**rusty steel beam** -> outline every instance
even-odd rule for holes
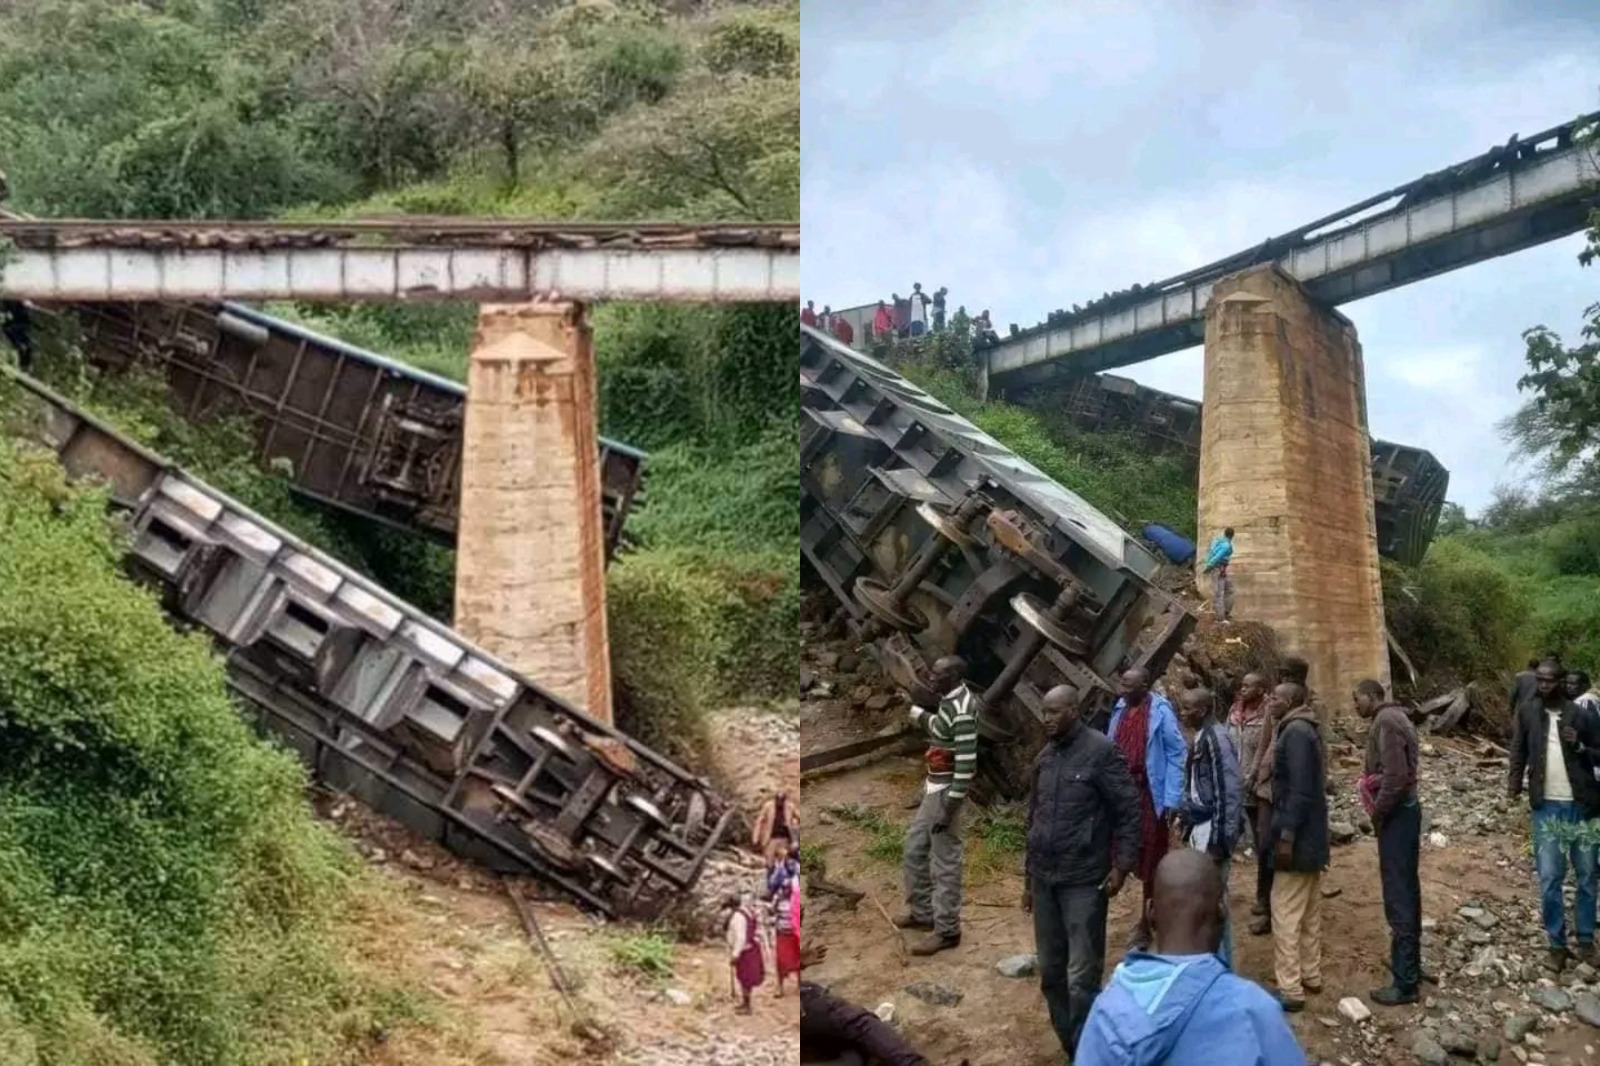
[[[813,329],[801,327],[800,378],[804,416],[801,445],[801,537],[803,557],[839,600],[891,680],[924,704],[937,696],[927,688],[927,664],[952,652],[966,658],[980,701],[980,775],[1000,795],[1020,794],[1027,766],[1042,739],[1042,697],[1061,683],[1077,689],[1084,718],[1094,721],[1110,709],[1116,670],[1138,664],[1158,675],[1194,627],[1195,615],[1152,582],[1160,563],[1150,552],[1108,518],[891,369]]]
[[[41,384],[6,367],[0,387],[16,395],[22,412],[6,429],[53,450],[71,477],[108,482],[111,504],[129,532],[126,562],[135,576],[156,588],[173,623],[206,631],[226,658],[229,686],[262,728],[296,751],[323,780],[460,854],[502,872],[537,875],[587,906],[612,914],[652,914],[695,883],[734,814],[703,778],[586,715],[404,602],[83,412]]]
[[[42,220],[12,216],[0,218],[0,244],[6,247],[5,267],[0,272],[0,299],[42,301],[221,300],[382,301],[459,300],[518,302],[538,298],[683,302],[787,302],[799,300],[799,226],[794,224],[546,223],[491,219],[395,219],[316,224],[302,223]]]
[[[159,369],[167,381],[171,405],[192,422],[229,414],[245,416],[254,428],[260,465],[285,471],[299,495],[397,527],[421,531],[448,543],[454,542],[458,519],[462,421],[466,397],[464,386],[241,305],[115,304],[58,304],[83,327],[86,354],[96,366],[116,374],[141,364]],[[642,501],[645,454],[626,445],[601,438],[602,510],[608,560],[618,547],[630,509]]]

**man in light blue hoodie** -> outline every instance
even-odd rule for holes
[[[1074,1066],[1203,1066],[1222,1062],[1230,1066],[1305,1066],[1307,1061],[1277,1001],[1261,987],[1228,971],[1215,954],[1220,942],[1223,922],[1222,884],[1217,865],[1200,851],[1188,849],[1170,853],[1159,864],[1147,916],[1154,933],[1154,952],[1129,954],[1114,972],[1110,983],[1095,1001],[1074,1057]]]
[[[1202,568],[1203,572],[1213,575],[1213,603],[1215,616],[1218,621],[1226,622],[1230,618],[1233,596],[1233,588],[1229,574],[1229,566],[1233,552],[1234,529],[1229,527],[1212,540]]]

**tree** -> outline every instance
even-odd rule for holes
[[[1536,459],[1551,486],[1570,495],[1575,488],[1600,486],[1600,350],[1600,301],[1586,306],[1578,343],[1568,345],[1558,333],[1541,324],[1524,332],[1528,372],[1518,380],[1518,390],[1534,394],[1532,400],[1500,426],[1504,435],[1526,456]],[[1587,244],[1578,256],[1579,266],[1588,267],[1600,256],[1600,210],[1591,214]],[[1574,140],[1595,143],[1600,140],[1600,125],[1578,130]]]

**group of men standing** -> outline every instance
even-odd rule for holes
[[[940,287],[929,296],[918,281],[908,296],[903,297],[896,293],[887,301],[879,300],[870,318],[862,322],[867,341],[881,340],[893,337],[912,338],[946,331],[948,288]],[[815,309],[814,301],[808,300],[801,311],[802,324],[821,330],[847,345],[854,345],[856,328],[845,314],[836,312],[827,304],[820,312]],[[968,328],[977,339],[995,339],[988,309],[972,318],[962,306],[948,323],[956,329]]]
[[[1080,693],[1059,685],[1042,698],[1049,739],[1033,764],[1026,818],[1024,909],[1032,914],[1041,985],[1053,1028],[1077,1063],[1126,1061],[1129,1040],[1182,1040],[1165,1050],[1169,1062],[1215,1061],[1221,1047],[1273,1063],[1304,1061],[1283,1017],[1321,990],[1321,878],[1330,858],[1324,713],[1306,686],[1307,664],[1292,658],[1271,690],[1259,674],[1245,676],[1226,721],[1218,717],[1210,691],[1185,690],[1176,709],[1140,667],[1127,669],[1118,677],[1119,695],[1104,733],[1082,721]],[[977,759],[977,702],[965,683],[966,663],[949,656],[935,663],[933,680],[942,697],[936,710],[911,709],[930,739],[924,795],[906,840],[904,875],[907,909],[896,925],[930,932],[912,951],[925,956],[959,946],[961,893],[959,814]],[[1385,911],[1391,930],[1391,984],[1371,994],[1377,1004],[1415,1003],[1420,979],[1420,809],[1417,798],[1417,737],[1409,719],[1376,681],[1365,681],[1352,693],[1356,710],[1370,723],[1360,794],[1377,832]],[[1247,837],[1253,837],[1258,865],[1253,932],[1274,937],[1276,996],[1234,975],[1228,881],[1231,862]],[[1132,874],[1141,884],[1142,904],[1127,954],[1113,976],[1114,997],[1101,994],[1109,904]],[[1242,1012],[1259,1016],[1254,1025],[1206,1024]]]

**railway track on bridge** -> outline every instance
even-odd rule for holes
[[[365,247],[389,246],[662,250],[744,248],[799,249],[800,227],[791,223],[686,223],[664,222],[613,223],[547,222],[510,219],[412,216],[329,222],[304,222],[36,219],[0,211],[0,241],[9,241],[19,248],[71,248],[88,246],[143,249],[176,248],[323,248],[355,244]]]
[[[0,367],[0,388],[11,401],[9,432],[53,450],[72,478],[108,482],[111,505],[128,532],[125,562],[135,577],[155,587],[173,624],[205,630],[225,657],[229,686],[262,728],[292,748],[321,779],[451,849],[494,870],[538,876],[582,904],[609,914],[651,915],[694,884],[734,814],[705,779],[585,714],[388,592],[124,436],[28,376]]]

